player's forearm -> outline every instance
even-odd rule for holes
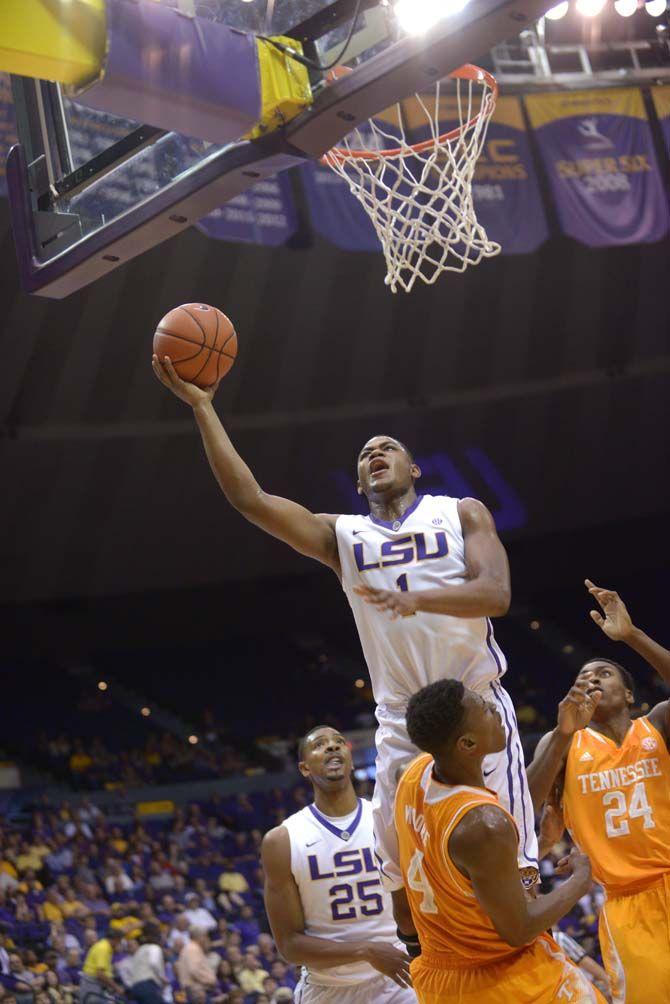
[[[621,639],[630,647],[642,657],[648,664],[652,666],[666,683],[670,683],[670,651],[655,641],[639,628],[633,627],[630,633]]]
[[[509,588],[496,580],[482,577],[460,584],[432,590],[416,591],[417,611],[467,618],[503,616],[509,610],[510,596]]]
[[[549,741],[540,752],[536,754],[532,762],[526,769],[527,778],[534,808],[537,812],[546,800],[562,767],[563,761],[571,742],[572,736],[560,733],[557,726],[553,732]]]
[[[261,490],[252,473],[235,449],[214,409],[211,401],[206,401],[193,409],[209,464],[220,487],[230,504],[244,514],[252,510],[255,503],[261,495]]]
[[[281,956],[290,964],[307,966],[307,968],[324,969],[368,961],[368,943],[363,941],[341,942],[311,936],[296,932],[280,940],[278,945]]]
[[[576,876],[572,876],[549,894],[539,896],[533,900],[525,901],[526,911],[522,939],[518,944],[527,944],[540,934],[552,927],[571,909],[588,890],[590,882]]]

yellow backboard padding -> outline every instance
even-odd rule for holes
[[[0,0],[0,70],[25,76],[71,84],[83,84],[99,75],[106,48],[106,27],[105,0]]]
[[[262,101],[261,118],[259,124],[244,138],[253,139],[280,127],[300,113],[303,109],[312,103],[312,95],[307,68],[265,41],[258,39],[257,44]],[[282,36],[273,36],[278,41],[286,44],[298,52],[302,52],[302,45],[295,40]]]

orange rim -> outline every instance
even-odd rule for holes
[[[473,64],[465,64],[448,75],[451,79],[464,79],[488,86],[490,94],[486,96],[478,113],[466,123],[435,138],[430,138],[418,143],[379,151],[363,150],[353,150],[338,146],[334,147],[321,157],[321,162],[327,165],[332,161],[365,160],[392,159],[412,153],[421,153],[439,144],[443,144],[458,138],[464,131],[475,124],[491,105],[491,113],[495,107],[498,95],[498,84],[491,73]],[[328,78],[330,82],[352,73],[351,69],[345,66],[340,66],[330,71]]]

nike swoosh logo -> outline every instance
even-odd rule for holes
[[[483,771],[483,776],[486,777],[487,777],[495,771],[495,767],[487,771]]]
[[[306,843],[306,847],[308,848],[320,842],[320,838],[316,840],[308,843]]]
[[[367,532],[367,529],[364,529],[360,530],[354,530],[353,532],[353,536],[358,535],[363,532]]]

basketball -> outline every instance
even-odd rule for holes
[[[159,322],[153,340],[153,351],[161,362],[167,354],[171,360],[177,373],[183,380],[193,383],[203,389],[216,383],[230,371],[237,354],[237,336],[233,325],[227,316],[215,307],[199,303],[187,303],[172,309]]]

